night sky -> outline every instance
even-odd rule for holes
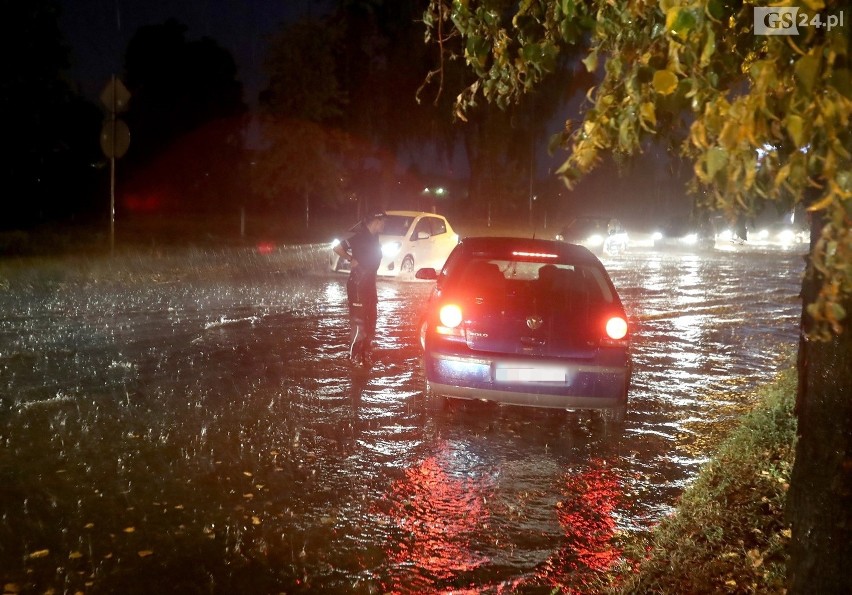
[[[171,17],[188,26],[187,40],[195,40],[207,36],[232,53],[238,68],[238,78],[245,86],[245,100],[253,104],[265,81],[262,69],[268,36],[276,31],[282,23],[292,21],[304,14],[318,15],[329,1],[306,0],[62,0],[61,28],[72,50],[72,76],[87,97],[96,98],[113,73],[121,75],[125,50],[129,41],[139,28],[146,25],[161,24]]]
[[[250,106],[256,104],[258,94],[266,84],[263,68],[268,38],[280,29],[281,25],[295,20],[303,15],[322,15],[335,0],[61,0],[62,12],[60,23],[63,33],[72,50],[72,76],[87,97],[96,101],[113,73],[121,77],[126,46],[140,26],[162,24],[171,17],[188,26],[186,37],[189,42],[208,36],[233,55],[238,68],[237,79],[244,84],[244,99]],[[683,203],[683,180],[674,179],[667,170],[666,160],[645,154],[631,176],[621,177],[610,167],[602,167],[581,183],[579,193],[600,198],[631,196],[630,204],[640,208],[645,216],[649,215],[645,205],[653,205],[652,211],[667,211],[673,203]],[[565,152],[548,155],[545,144],[537,150],[536,164],[539,176],[547,176],[565,159]],[[433,157],[428,154],[419,156],[421,168],[429,169]],[[461,162],[452,164],[452,171],[466,172],[466,165]],[[553,132],[561,126],[561,118],[553,121]],[[573,104],[569,109],[572,113],[578,108]]]

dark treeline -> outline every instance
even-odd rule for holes
[[[270,41],[264,65],[269,82],[257,98],[246,98],[233,57],[212,38],[189,39],[187,26],[173,19],[137,30],[126,48],[121,77],[131,94],[128,111],[120,115],[131,131],[130,148],[118,163],[116,208],[119,219],[177,214],[235,218],[240,214],[285,214],[290,224],[305,228],[326,217],[350,220],[371,208],[432,208],[475,216],[523,213],[531,192],[535,169],[534,146],[546,143],[546,124],[572,89],[587,83],[566,65],[548,89],[504,110],[485,105],[465,122],[454,121],[451,103],[472,79],[461,63],[440,60],[435,44],[424,44],[423,3],[416,0],[340,0],[329,13],[282,25]],[[105,107],[82,98],[66,75],[73,56],[59,28],[59,3],[55,0],[11,4],[0,28],[8,73],[0,82],[0,112],[2,120],[3,229],[20,229],[51,222],[100,223],[108,217],[110,166],[98,143],[106,113]],[[450,193],[440,199],[423,188],[449,184]],[[426,78],[441,66],[441,77]],[[465,163],[459,172],[451,163]]]

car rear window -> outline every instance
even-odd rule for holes
[[[592,302],[613,303],[614,297],[604,272],[592,265],[560,263],[549,260],[486,258],[472,258],[472,259],[447,263],[445,287],[449,290],[458,289],[477,289],[487,293],[500,292],[518,294],[525,292],[535,293],[548,292],[555,298],[579,292],[586,294]]]

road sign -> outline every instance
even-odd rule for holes
[[[127,152],[130,141],[130,132],[126,123],[119,119],[109,119],[104,122],[100,137],[100,145],[106,157],[119,159]]]
[[[108,110],[114,113],[120,113],[126,111],[131,97],[130,93],[120,79],[113,77],[106,85],[100,96],[100,100]]]

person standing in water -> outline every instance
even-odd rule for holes
[[[379,235],[384,229],[385,212],[377,212],[366,217],[356,233],[350,238],[339,243],[334,250],[340,257],[350,262],[350,272],[347,284],[347,294],[350,322],[350,345],[348,357],[352,363],[366,367],[372,367],[372,343],[374,338],[377,318],[377,299],[376,278],[382,255]]]

